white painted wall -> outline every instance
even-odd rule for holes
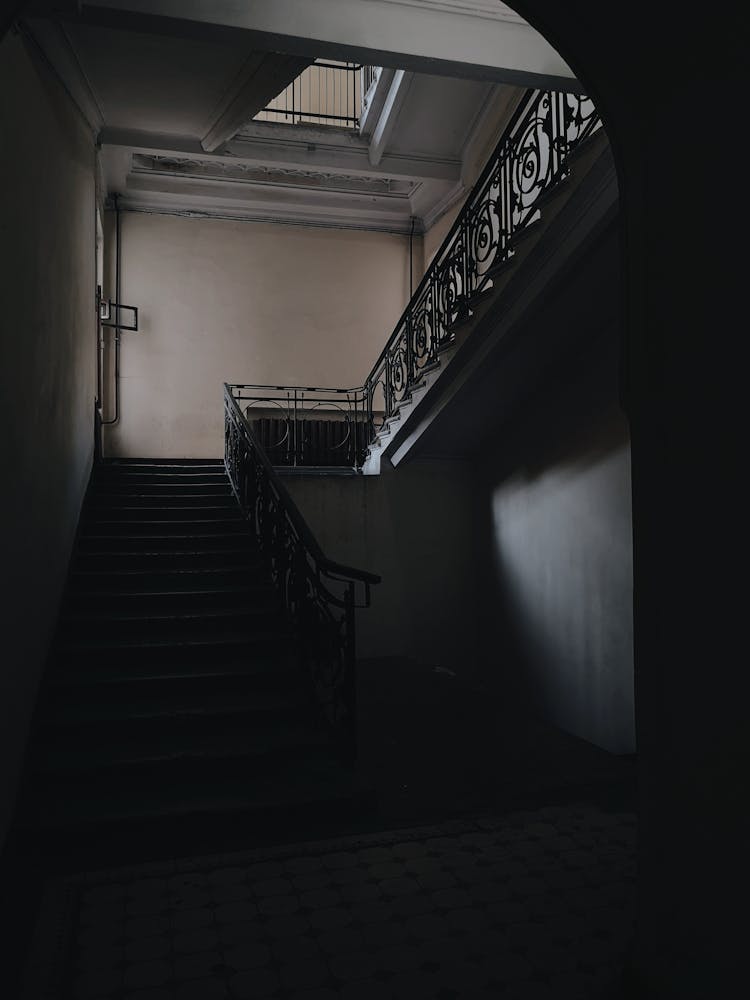
[[[122,212],[122,302],[140,306],[140,333],[122,333],[121,376],[121,421],[105,434],[105,454],[125,456],[205,457],[223,454],[222,385],[223,381],[343,387],[361,385],[408,300],[408,237],[390,234]],[[113,213],[107,213],[108,261],[113,262]],[[108,294],[114,296],[114,280],[110,273]]]
[[[0,610],[3,658],[0,668],[0,843],[7,832],[36,692],[54,628],[74,535],[92,461],[95,382],[95,207],[93,139],[58,84],[33,64],[19,36],[6,36],[0,45],[0,188],[5,194],[0,227],[0,296],[3,324],[0,339],[0,417],[4,431],[4,473],[0,501],[0,560],[5,584]]]

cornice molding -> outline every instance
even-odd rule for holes
[[[372,177],[344,174],[331,171],[309,170],[231,162],[207,162],[198,158],[141,154],[135,153],[132,158],[132,170],[134,174],[165,175],[171,177],[214,180],[255,185],[270,185],[283,187],[310,188],[408,199],[416,187],[415,183],[387,177]]]
[[[361,210],[353,211],[328,212],[324,215],[274,208],[271,212],[267,209],[250,208],[228,209],[224,207],[203,207],[189,210],[157,198],[126,193],[119,199],[118,206],[123,211],[174,216],[198,219],[209,219],[327,229],[381,232],[408,237],[411,227],[410,218],[398,219],[364,215]]]
[[[428,233],[438,220],[444,215],[467,194],[467,190],[463,184],[459,183],[441,199],[432,208],[422,219],[423,233]]]

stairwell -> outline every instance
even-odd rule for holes
[[[21,826],[29,835],[77,838],[148,831],[149,843],[160,825],[168,840],[221,823],[271,835],[291,822],[309,821],[323,805],[331,815],[353,813],[364,803],[354,776],[319,718],[298,664],[295,638],[284,619],[279,595],[220,461],[111,461],[96,466],[84,505],[64,602],[36,713],[21,803]]]
[[[367,450],[361,471],[366,475],[379,475],[383,458],[395,465],[402,461],[470,373],[485,364],[487,357],[519,322],[518,316],[533,302],[539,300],[554,281],[556,272],[569,266],[603,220],[610,221],[617,209],[617,189],[614,164],[606,132],[602,129],[592,133],[566,155],[566,172],[535,201],[535,217],[509,239],[509,253],[486,271],[487,285],[469,300],[468,313],[452,324],[449,338],[436,358],[378,427]]]

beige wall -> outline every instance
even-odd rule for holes
[[[126,456],[207,457],[223,454],[222,382],[226,381],[342,387],[361,385],[408,299],[408,237],[377,233],[135,213],[121,214],[122,249],[121,301],[140,306],[140,333],[122,335],[121,377],[121,421],[105,435],[105,454]],[[112,212],[107,213],[108,261],[112,262]],[[107,292],[114,295],[112,277]]]
[[[7,36],[0,45],[0,185],[4,199],[0,223],[0,297],[3,323],[0,339],[0,417],[4,431],[4,473],[0,501],[1,562],[5,586],[0,607],[3,653],[0,673],[0,843],[7,831],[36,691],[55,624],[73,539],[92,461],[95,382],[95,208],[93,139],[60,87],[32,63],[19,37]]]

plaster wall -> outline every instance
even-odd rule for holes
[[[382,575],[382,582],[373,588],[371,608],[357,612],[357,650],[359,658],[404,656],[422,664],[450,669],[470,682],[475,670],[477,619],[472,480],[469,463],[449,461],[419,461],[395,470],[384,467],[380,476],[336,477],[286,477],[284,482],[326,554],[332,559]]]
[[[31,57],[18,36],[7,35],[0,45],[0,133],[4,139],[0,163],[0,189],[7,193],[0,221],[0,299],[3,305],[0,344],[0,417],[4,431],[4,476],[0,499],[1,560],[6,584],[0,610],[3,655],[0,674],[0,842],[7,832],[37,689],[55,624],[74,536],[93,457],[95,377],[95,195],[93,138],[64,92]]]
[[[599,344],[585,362],[578,359],[576,373],[558,371],[559,382],[533,397],[501,435],[484,472],[485,485],[481,495],[490,563],[481,620],[483,661],[490,678],[561,728],[617,754],[635,751],[633,674],[632,535],[630,445],[627,422],[616,404],[613,347]]]
[[[470,192],[468,191],[460,197],[456,203],[441,216],[437,220],[423,236],[423,274],[427,271],[441,245],[464,205]]]
[[[105,434],[105,456],[211,457],[223,454],[222,382],[234,382],[343,387],[361,385],[407,302],[409,286],[408,237],[389,234],[123,212],[121,216],[121,301],[140,307],[140,333],[122,333],[121,370],[121,420]],[[108,261],[113,262],[113,213],[106,213]],[[107,294],[114,296],[114,276],[109,273]],[[110,379],[107,410],[111,413],[112,388]]]

